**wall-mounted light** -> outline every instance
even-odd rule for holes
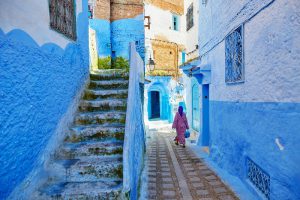
[[[155,63],[153,59],[150,57],[152,56],[150,56],[148,64],[148,66],[151,72],[152,71],[155,69]]]

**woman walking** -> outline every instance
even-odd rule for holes
[[[172,127],[174,129],[176,129],[177,136],[176,137],[176,145],[178,145],[178,142],[183,145],[184,148],[185,146],[185,135],[186,129],[189,129],[189,126],[187,120],[186,115],[183,111],[183,107],[181,106],[179,106],[178,111],[175,116]]]

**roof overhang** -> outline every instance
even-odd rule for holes
[[[211,82],[211,66],[207,64],[203,64],[205,65],[198,65],[197,67],[193,68],[193,70],[191,72],[191,76],[196,78],[199,84],[210,84]]]

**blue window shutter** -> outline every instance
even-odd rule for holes
[[[186,55],[185,51],[182,51],[182,63],[185,63]]]

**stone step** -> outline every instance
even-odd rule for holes
[[[122,178],[122,173],[123,175],[122,168],[122,155],[113,155],[109,156],[92,156],[86,157],[86,156],[75,159],[55,160],[55,163],[53,164],[53,168],[64,169],[66,176],[66,181],[71,182],[79,182],[92,181],[96,181],[101,178]]]
[[[52,160],[46,173],[51,174],[52,180],[57,181],[80,182],[91,181],[96,181],[102,178],[122,178],[122,155],[117,155],[93,156],[85,156],[79,157],[72,159],[56,159]]]
[[[129,84],[129,81],[127,80],[121,79],[118,79],[114,80],[110,80],[94,81],[90,81],[89,88],[90,89],[99,89],[103,90],[110,89],[127,89]]]
[[[77,114],[74,121],[75,123],[75,125],[83,125],[96,124],[100,124],[119,123],[123,123],[124,125],[126,118],[126,112],[121,112],[116,111],[112,112],[97,112],[81,113]]]
[[[79,111],[85,112],[89,112],[106,111],[112,110],[117,111],[126,111],[127,104],[127,100],[115,99],[108,99],[104,100],[90,100],[92,101],[86,100],[82,100],[79,107]]]
[[[117,124],[109,124],[95,125],[79,126],[75,126],[71,128],[70,127],[70,132],[68,136],[66,137],[65,141],[68,142],[78,142],[83,141],[94,140],[98,141],[101,140],[105,140],[114,138],[118,140],[124,140],[125,126],[124,124],[119,124],[115,123]]]
[[[90,141],[75,143],[64,143],[64,145],[59,148],[59,149],[56,153],[56,157],[59,158],[72,159],[85,156],[93,156],[114,155],[121,155],[123,151],[123,141],[107,140],[109,141]]]
[[[122,179],[101,179],[95,182],[58,182],[50,184],[46,183],[46,184],[32,195],[29,199],[46,200],[65,200],[74,199],[95,200],[120,199],[122,188]]]
[[[103,72],[105,71],[98,73],[90,74],[90,80],[106,80],[121,79],[128,80],[129,78],[129,73],[122,70],[113,70],[115,71],[111,71]]]
[[[128,93],[128,89],[116,89],[112,90],[85,90],[85,93],[83,97],[84,100],[88,100],[105,99],[109,98],[116,99],[127,99]]]

